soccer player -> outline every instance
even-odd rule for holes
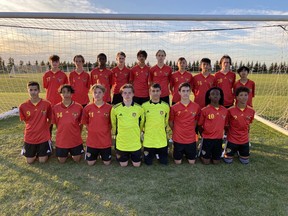
[[[52,113],[51,105],[49,101],[44,100],[39,97],[40,87],[38,82],[30,81],[27,85],[29,96],[30,94],[30,99],[25,102],[21,104],[19,108],[20,120],[25,122],[24,143],[21,154],[25,156],[28,164],[32,164],[36,159],[38,157],[40,163],[44,163],[48,160],[48,156],[51,155],[52,150],[50,140],[51,136],[49,130],[51,121]]]
[[[172,68],[164,63],[164,61],[166,57],[166,52],[163,50],[158,50],[156,54],[157,63],[155,66],[151,67],[149,77],[149,84],[156,83],[160,84],[161,88],[161,100],[167,103],[168,104],[170,104],[169,95],[170,94],[169,89],[169,85],[171,78],[172,72]]]
[[[65,84],[61,87],[59,91],[63,99],[62,101],[53,107],[52,119],[52,123],[56,125],[57,129],[56,134],[56,155],[60,163],[64,163],[68,157],[69,152],[75,162],[80,162],[81,156],[84,152],[83,147],[83,142],[81,136],[81,126],[80,126],[83,107],[80,104],[72,100],[72,95],[74,92],[73,86]]]
[[[201,159],[204,164],[210,164],[211,159],[214,165],[220,163],[221,156],[222,152],[222,147],[224,131],[225,121],[226,123],[227,109],[223,106],[224,96],[223,91],[218,87],[213,87],[206,92],[205,99],[207,106],[202,108],[200,117],[198,122],[199,128],[200,133],[201,131],[202,138]]]
[[[96,84],[100,84],[106,89],[105,92],[103,99],[104,102],[111,103],[111,95],[112,77],[112,71],[106,68],[107,57],[104,53],[100,53],[97,57],[97,61],[99,66],[91,71],[91,83],[92,85]]]
[[[239,159],[242,164],[249,164],[249,131],[250,125],[253,121],[255,113],[255,111],[249,106],[247,104],[248,99],[250,90],[246,87],[238,87],[235,92],[237,101],[237,105],[228,109],[227,121],[226,122],[228,128],[227,131],[227,139],[228,141],[224,157],[224,162],[229,164],[233,162],[233,157],[236,152],[239,152]]]
[[[240,78],[234,85],[234,91],[235,93],[236,89],[242,86],[244,86],[248,88],[250,90],[248,98],[247,105],[252,107],[252,100],[255,95],[255,82],[249,79],[248,80],[249,68],[245,66],[241,66],[237,71],[238,75],[239,73]],[[237,100],[236,103],[237,105]]]
[[[210,88],[214,87],[215,83],[215,78],[212,74],[211,76],[211,60],[208,58],[202,58],[200,62],[200,64],[201,72],[193,77],[193,90],[192,88],[194,95],[194,102],[196,103],[202,108],[206,106],[205,103],[205,97],[206,93]]]
[[[174,142],[174,148],[173,155],[175,164],[182,164],[182,158],[184,154],[188,160],[189,164],[194,164],[196,156],[196,134],[195,130],[200,113],[200,109],[199,105],[191,101],[190,102],[191,87],[189,83],[183,83],[179,86],[178,90],[181,97],[180,101],[171,107],[169,121],[170,128],[172,129],[172,138]]]
[[[159,162],[166,165],[168,162],[168,152],[167,139],[166,128],[168,125],[169,116],[169,112],[170,108],[168,104],[160,100],[161,90],[161,86],[156,83],[150,87],[149,91],[151,99],[150,101],[144,103],[142,106],[144,110],[145,119],[144,130],[144,139],[143,143],[144,149],[144,162],[148,165],[152,165],[153,160],[157,153],[159,158]]]
[[[84,107],[89,103],[89,99],[88,94],[90,86],[90,78],[89,74],[85,71],[84,72],[83,66],[85,62],[84,56],[80,55],[76,55],[73,59],[73,61],[76,67],[76,69],[70,73],[69,78],[69,82],[75,92],[72,97],[72,100],[76,102],[81,104]]]
[[[123,99],[121,95],[120,90],[121,87],[129,82],[130,69],[128,69],[125,65],[126,54],[123,52],[118,52],[116,56],[117,66],[112,69],[112,89],[113,97],[112,104],[116,105],[117,104],[123,101]]]
[[[224,106],[227,108],[232,107],[234,103],[234,99],[233,88],[236,78],[236,77],[235,73],[230,70],[230,67],[232,63],[230,56],[226,55],[224,55],[220,60],[220,62],[221,70],[216,73],[215,76],[215,80],[216,86],[222,89],[224,93]]]
[[[192,74],[186,71],[187,67],[187,62],[185,58],[184,57],[180,57],[177,62],[178,67],[178,71],[173,73],[172,74],[170,82],[170,86],[172,94],[172,105],[173,105],[181,100],[181,98],[178,92],[178,88],[180,84],[184,82],[188,82],[192,88],[193,84],[192,81],[193,79]]]
[[[150,68],[145,64],[145,60],[147,59],[147,52],[144,50],[139,50],[137,54],[138,64],[134,66],[131,70],[130,77],[130,83],[132,83],[135,90],[133,101],[139,104],[141,106],[144,102],[149,101],[149,89],[148,82],[149,72]]]
[[[103,162],[105,165],[109,165],[111,161],[111,148],[112,144],[111,133],[111,128],[110,113],[112,106],[105,102],[103,100],[105,93],[105,87],[99,84],[96,84],[91,87],[91,91],[93,95],[94,102],[86,106],[83,111],[82,124],[86,125],[88,133],[86,144],[87,145],[86,150],[85,158],[87,161],[88,165],[95,165],[98,155],[100,154]]]
[[[141,164],[141,150],[140,133],[143,129],[144,117],[144,112],[141,106],[133,102],[134,90],[132,84],[126,84],[120,88],[120,92],[123,98],[123,102],[116,105],[112,107],[111,114],[112,132],[116,137],[116,155],[117,159],[122,167],[127,167],[129,158],[130,158],[134,167],[139,167]]]

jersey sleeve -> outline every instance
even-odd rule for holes
[[[169,120],[170,108],[168,105],[167,107],[165,119],[165,126],[167,127],[169,123]]]
[[[25,121],[26,119],[22,106],[21,104],[19,108],[19,113],[20,121]]]
[[[49,104],[47,108],[47,116],[48,122],[51,122],[52,120],[52,107],[50,103]]]
[[[48,87],[47,74],[48,73],[45,73],[42,78],[43,88],[47,89]]]
[[[201,110],[200,116],[198,121],[198,125],[201,126],[203,126],[205,119],[205,111],[203,110]]]

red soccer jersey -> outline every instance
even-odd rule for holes
[[[228,124],[227,140],[235,144],[244,144],[248,142],[249,142],[249,126],[252,122],[254,118],[255,111],[249,106],[245,106],[247,107],[243,110],[242,110],[236,106],[234,106],[228,109],[228,113],[226,121],[227,126]]]
[[[125,66],[121,69],[117,66],[112,69],[112,90],[113,94],[118,94],[120,93],[120,89],[123,85],[128,83],[129,82],[130,70]]]
[[[48,71],[44,74],[43,79],[43,86],[46,90],[46,98],[51,104],[53,106],[58,103],[61,102],[62,99],[60,94],[59,91],[60,86],[68,83],[68,79],[66,74],[62,71],[60,70],[55,73],[51,72],[53,71]]]
[[[180,101],[181,99],[181,97],[178,92],[178,88],[180,84],[184,82],[188,82],[190,85],[192,90],[193,84],[193,78],[192,74],[186,71],[185,71],[182,75],[180,71],[176,71],[178,72],[172,73],[170,83],[170,87],[172,90],[172,102],[176,103]]]
[[[50,129],[49,131],[52,114],[52,110],[50,102],[42,99],[35,105],[29,100],[24,103],[21,104],[19,108],[20,120],[25,122],[24,141],[30,144],[39,144],[47,141],[51,138],[50,135]]]
[[[215,75],[215,80],[216,86],[222,89],[224,94],[224,106],[232,106],[234,103],[234,95],[232,91],[236,78],[236,74],[230,71],[225,74],[221,73],[223,72],[218,71]]]
[[[111,95],[112,77],[112,70],[111,72],[108,68],[103,69],[96,68],[91,71],[91,85],[98,84],[100,84],[104,86],[106,90],[103,99],[103,101],[107,102],[111,102]]]
[[[149,72],[150,69],[146,64],[143,68],[138,65],[135,65],[131,70],[130,77],[130,81],[133,85],[135,93],[133,94],[137,97],[149,97],[149,88],[148,84]]]
[[[202,137],[206,139],[222,139],[223,137],[224,131],[224,127],[226,122],[227,110],[224,106],[219,106],[219,108],[215,108],[214,106],[210,105],[208,105],[201,110],[201,113],[200,118],[198,124],[199,125],[203,127]]]
[[[238,80],[234,85],[234,89],[233,87],[234,93],[235,94],[236,89],[242,86],[245,87],[249,88],[250,91],[248,97],[247,105],[252,107],[252,100],[255,95],[255,85],[254,81],[248,79],[248,81],[244,84],[239,81],[241,80]],[[237,101],[236,99],[236,103],[237,105]]]
[[[164,65],[161,69],[157,64],[150,69],[149,78],[149,82],[152,83],[156,83],[160,84],[161,88],[161,97],[165,97],[169,96],[169,85],[172,73],[172,69],[170,66]]]
[[[52,123],[56,124],[57,128],[56,135],[56,147],[63,148],[72,148],[77,146],[83,143],[81,136],[81,130],[80,125],[82,113],[82,106],[78,103],[72,101],[72,103],[70,106],[66,107],[62,102],[57,104],[53,108]]]
[[[88,73],[84,71],[80,73],[80,74],[75,71],[72,71],[69,76],[69,81],[70,85],[74,88],[75,92],[72,96],[72,100],[73,100],[82,105],[88,104],[89,103],[89,99],[88,94],[90,87],[90,77]]]
[[[196,141],[195,125],[195,121],[197,121],[199,117],[200,113],[200,109],[199,105],[191,101],[187,106],[186,106],[180,102],[177,103],[171,107],[170,112],[169,121],[172,121],[174,125],[172,137],[173,141],[183,144],[190,144]]]
[[[87,125],[88,135],[87,140],[86,142],[87,146],[94,148],[101,148],[99,149],[107,148],[112,146],[111,132],[111,128],[110,113],[112,106],[106,103],[105,103],[100,107],[96,106],[94,103],[86,106],[83,111],[82,121],[82,125],[83,124]]]
[[[194,102],[198,104],[199,104],[200,108],[204,108],[205,106],[205,97],[206,93],[210,88],[214,87],[215,83],[215,78],[213,75],[209,74],[209,75],[205,77],[201,72],[193,77],[193,88],[192,90],[194,94]]]

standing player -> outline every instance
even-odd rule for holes
[[[123,85],[128,83],[129,81],[130,69],[128,69],[125,65],[126,54],[123,52],[118,52],[116,56],[117,66],[112,69],[112,87],[113,99],[112,104],[117,104],[123,101],[123,99],[120,92],[120,89]]]
[[[229,164],[233,162],[233,157],[236,152],[239,152],[239,159],[242,164],[249,164],[249,131],[250,125],[253,121],[255,113],[255,111],[249,106],[247,104],[248,99],[250,90],[246,87],[238,87],[235,92],[237,101],[237,105],[228,109],[227,122],[228,127],[227,134],[227,139],[228,141],[224,157],[224,162],[229,163]]]
[[[111,128],[110,113],[112,106],[105,102],[103,100],[105,93],[105,87],[99,84],[92,85],[91,91],[93,95],[94,99],[94,103],[88,105],[83,109],[82,124],[86,125],[88,131],[88,135],[86,143],[87,147],[86,148],[85,160],[86,159],[89,165],[95,165],[98,155],[100,154],[103,162],[105,165],[109,165],[111,161],[111,148],[112,144],[111,133]]]
[[[106,67],[107,57],[104,53],[100,53],[97,57],[97,61],[99,65],[98,68],[93,69],[91,72],[91,83],[92,85],[96,84],[100,84],[106,89],[105,92],[103,99],[104,102],[111,103],[111,89],[110,91],[112,84],[112,72],[108,69]]]
[[[222,89],[218,87],[213,87],[207,91],[205,98],[207,106],[202,109],[200,117],[198,124],[200,126],[199,131],[203,133],[201,133],[203,139],[202,144],[201,155],[201,159],[204,164],[210,164],[211,159],[213,163],[216,164],[220,163],[221,156],[222,152],[222,145],[223,139],[224,129],[227,113],[227,109],[223,106],[224,96]]]
[[[40,163],[44,163],[48,160],[48,156],[51,154],[52,150],[50,142],[50,134],[49,129],[51,121],[52,111],[50,102],[39,98],[40,88],[39,83],[31,81],[27,84],[28,92],[30,96],[29,100],[21,104],[19,108],[20,120],[25,122],[24,141],[24,145],[21,154],[25,156],[28,164],[32,164],[38,156]]]
[[[178,88],[180,84],[184,82],[188,82],[192,88],[193,84],[192,81],[193,79],[192,74],[186,71],[187,66],[187,62],[185,58],[184,57],[180,57],[177,62],[178,67],[178,71],[172,74],[170,82],[170,86],[172,94],[172,105],[173,105],[181,100],[181,98],[178,92]]]
[[[72,87],[75,91],[75,92],[72,97],[73,101],[79,103],[84,107],[89,103],[89,99],[88,94],[90,86],[90,78],[89,74],[85,71],[84,72],[83,66],[85,62],[84,57],[81,55],[76,55],[73,59],[76,69],[70,73],[69,78],[69,82]]]
[[[240,77],[240,81],[239,79],[234,85],[234,91],[235,93],[236,89],[242,86],[246,87],[250,90],[249,93],[247,104],[247,105],[252,107],[252,100],[255,95],[255,82],[249,79],[248,80],[249,68],[245,66],[241,66],[237,71]],[[237,105],[237,100],[236,103]]]
[[[140,132],[142,131],[144,120],[144,112],[141,106],[133,102],[134,90],[132,84],[126,84],[119,89],[123,98],[123,102],[116,105],[112,107],[111,114],[112,132],[116,137],[116,155],[117,159],[122,167],[127,166],[130,157],[133,165],[133,166],[138,167],[141,165],[141,151]]]
[[[156,83],[160,84],[161,88],[161,100],[162,100],[168,104],[170,104],[169,95],[170,94],[169,89],[169,85],[172,73],[172,68],[164,63],[164,61],[166,57],[166,52],[163,50],[158,50],[156,54],[157,62],[157,63],[155,66],[151,67],[149,77],[149,84]]]
[[[201,72],[193,77],[193,88],[194,98],[194,102],[198,104],[200,107],[201,108],[205,107],[205,95],[208,90],[214,86],[215,82],[215,78],[212,74],[211,76],[211,60],[208,58],[202,58],[200,62],[200,64]]]
[[[149,101],[149,91],[148,82],[149,72],[150,68],[145,64],[145,60],[147,59],[147,52],[143,50],[139,50],[137,54],[138,64],[134,66],[131,70],[130,77],[130,82],[132,83],[135,90],[135,94],[133,100],[135,102],[139,104],[141,106],[144,102]]]
[[[161,86],[155,82],[149,89],[151,100],[143,104],[142,107],[144,110],[145,117],[144,134],[144,139],[143,143],[144,149],[144,162],[148,165],[152,165],[153,160],[157,153],[159,158],[159,162],[166,165],[168,162],[168,151],[167,140],[166,127],[168,126],[169,114],[170,109],[168,104],[160,100],[161,90]]]
[[[199,105],[191,101],[190,102],[191,87],[189,83],[182,83],[179,87],[178,91],[181,97],[180,101],[171,107],[170,113],[169,124],[172,131],[172,138],[174,142],[174,148],[173,155],[175,164],[182,164],[182,158],[184,154],[188,160],[189,164],[194,164],[196,156],[196,134],[195,130],[200,113],[200,109]]]
[[[232,64],[230,56],[226,55],[224,55],[220,60],[220,62],[221,70],[216,73],[215,76],[215,80],[216,86],[222,89],[224,93],[224,105],[227,109],[228,108],[234,105],[234,100],[233,87],[236,79],[236,75],[230,69],[231,64]]]
[[[63,99],[62,101],[53,107],[52,123],[57,126],[56,137],[56,155],[60,163],[64,163],[68,157],[69,152],[75,162],[80,162],[81,156],[84,152],[83,147],[83,142],[81,136],[81,129],[82,129],[80,125],[82,112],[82,106],[78,103],[72,100],[72,94],[75,92],[71,85],[63,85],[60,89],[60,93]]]

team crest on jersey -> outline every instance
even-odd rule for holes
[[[180,80],[177,78],[175,78],[175,81],[178,82]]]
[[[163,115],[165,113],[162,111],[160,111],[160,115]]]
[[[246,116],[246,119],[250,121],[252,117],[250,116]]]
[[[236,120],[237,119],[237,115],[235,115],[232,117]]]
[[[98,75],[94,75],[94,79],[98,79]]]
[[[47,111],[45,110],[41,110],[42,115],[45,115]]]
[[[231,79],[229,79],[229,82],[232,83],[234,81]]]
[[[83,82],[87,82],[87,79],[82,79]]]
[[[225,119],[226,117],[226,115],[222,115],[222,118]]]
[[[109,113],[104,113],[104,115],[106,118],[109,117]]]
[[[218,84],[223,82],[222,78],[221,78],[217,80]]]
[[[196,116],[196,112],[191,112],[191,113],[193,117]]]
[[[72,112],[73,117],[75,118],[79,115],[78,114],[77,112]]]
[[[132,116],[135,117],[136,117],[136,113],[132,113]]]
[[[154,76],[157,76],[157,72],[154,72]]]
[[[136,76],[140,75],[138,74],[140,73],[136,72]]]
[[[58,78],[58,82],[61,83],[62,81],[62,79],[60,78]]]
[[[181,113],[181,111],[178,111],[177,113],[178,117]]]
[[[165,76],[168,76],[170,74],[167,72],[166,71]]]

